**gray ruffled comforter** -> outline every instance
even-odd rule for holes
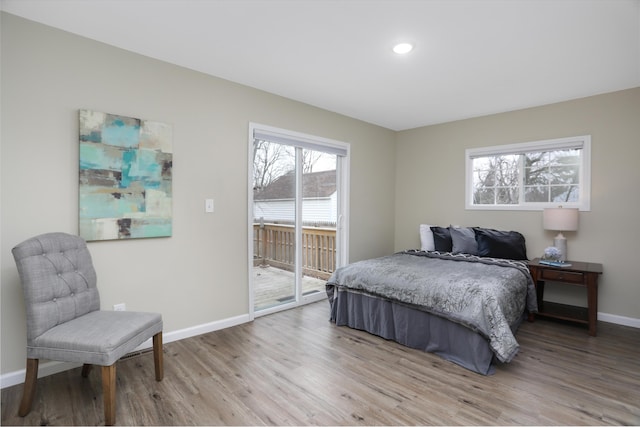
[[[337,269],[327,283],[327,287],[336,286],[401,302],[461,324],[484,336],[488,341],[498,360],[508,362],[516,355],[519,346],[510,327],[518,325],[526,308],[531,312],[537,312],[537,305],[535,287],[525,262],[447,253],[417,251],[411,250],[384,257],[357,262]]]

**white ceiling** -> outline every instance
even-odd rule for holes
[[[138,53],[266,91],[395,130],[406,129],[545,104],[640,86],[640,0],[230,0],[2,0],[2,9],[7,12]],[[402,57],[390,50],[397,41],[415,42],[414,52]]]

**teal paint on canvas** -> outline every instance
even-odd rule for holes
[[[118,170],[122,169],[122,158],[118,150],[103,145],[98,143],[80,143],[80,169],[95,169]]]
[[[79,204],[79,223],[80,235],[88,241],[157,237],[167,237],[172,235],[172,130],[170,125],[117,115],[80,109],[79,118],[80,125]]]
[[[132,182],[135,181],[131,176],[132,165],[136,162],[137,152],[133,150],[129,150],[122,153],[122,177],[120,183],[120,188],[126,188],[131,185]]]
[[[100,189],[92,188],[87,188],[85,192],[81,193],[82,202],[80,205],[81,213],[81,217],[94,219],[103,218],[122,218],[128,215],[141,213],[145,213],[145,203],[144,196],[141,191],[124,193],[119,191],[109,192],[105,192]]]
[[[108,115],[101,133],[101,142],[106,145],[116,146],[126,148],[137,148],[140,140],[140,120],[138,119],[126,118],[118,116]]]
[[[139,150],[130,150],[123,153],[122,162],[122,176],[121,185],[124,189],[135,182],[139,182],[146,188],[159,188],[162,183],[162,164],[161,166],[162,159],[159,159],[157,155],[154,151],[141,149]]]
[[[159,235],[171,235],[172,231],[172,224],[160,221],[147,221],[143,224],[140,224],[135,227],[136,228],[132,227],[131,236],[133,238],[140,238],[153,237]]]

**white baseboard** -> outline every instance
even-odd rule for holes
[[[163,344],[207,333],[245,323],[250,321],[250,316],[247,314],[195,326],[167,333],[163,333]],[[38,378],[47,376],[82,366],[82,364],[65,362],[48,361],[39,365]],[[7,373],[0,376],[0,388],[10,387],[24,382],[26,369],[22,369],[17,371]],[[150,339],[136,348],[134,352],[152,347],[152,340]]]
[[[637,328],[640,328],[640,319],[610,314],[599,312],[597,316],[598,320],[610,323]]]
[[[83,365],[78,363],[62,362],[49,361],[39,365],[38,374],[38,378],[39,378],[51,375],[78,367]],[[23,383],[25,379],[25,375],[26,369],[23,369],[5,374],[0,377],[0,387],[4,388]]]

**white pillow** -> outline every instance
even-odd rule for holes
[[[434,251],[435,247],[433,234],[429,224],[420,224],[419,230],[420,232],[421,250],[426,251]]]

